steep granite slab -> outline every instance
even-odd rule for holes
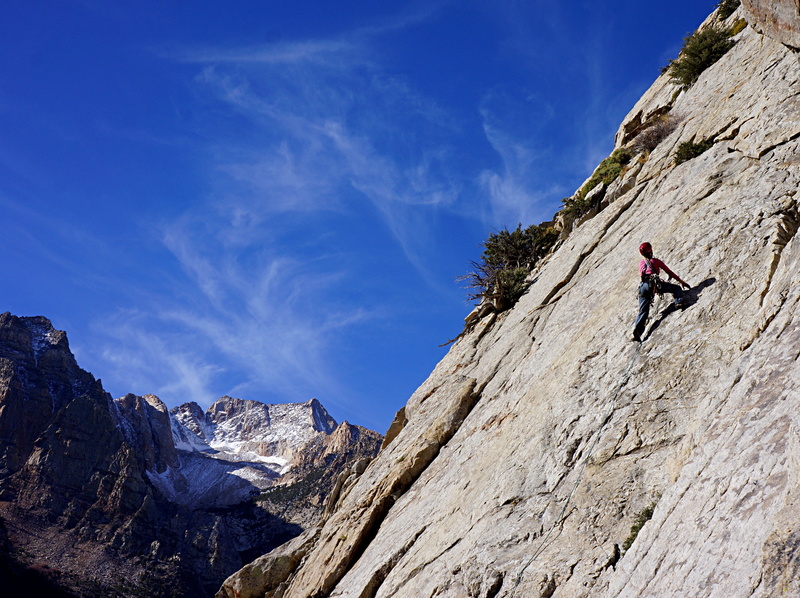
[[[742,0],[742,4],[749,21],[755,24],[760,31],[779,41],[800,50],[800,2],[796,0]]]
[[[799,443],[795,400],[800,396],[800,335],[797,331],[800,292],[797,288],[800,166],[796,102],[800,69],[797,52],[758,31],[767,30],[758,22],[738,35],[735,47],[681,95],[663,75],[628,115],[616,139],[628,138],[650,115],[670,113],[680,120],[674,131],[607,190],[608,206],[574,230],[535,274],[534,285],[513,310],[482,320],[454,346],[410,400],[393,432],[398,434],[340,499],[317,536],[307,537],[298,569],[275,585],[250,583],[251,596],[456,597],[779,596],[797,590],[799,532],[797,511]],[[642,346],[629,340],[636,309],[636,246],[648,239],[671,268],[694,285],[687,310],[670,312],[665,301],[656,305]],[[681,142],[715,139],[715,144],[702,155],[676,166],[672,157]],[[464,407],[434,451],[426,441],[462,402]],[[636,536],[631,524],[652,507],[653,514]]]

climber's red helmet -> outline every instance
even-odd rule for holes
[[[643,242],[639,247],[639,251],[641,255],[648,258],[652,256],[652,247],[650,243],[648,242]]]

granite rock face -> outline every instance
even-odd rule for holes
[[[800,49],[800,2],[796,0],[742,0],[742,5],[748,21],[759,31],[778,41],[796,49]]]
[[[800,56],[768,23],[782,22],[781,3],[746,1],[728,21],[746,17],[752,24],[737,35],[734,47],[683,93],[663,74],[619,126],[617,145],[627,144],[658,119],[670,115],[676,126],[650,151],[637,156],[622,176],[603,190],[594,216],[576,224],[533,275],[533,285],[512,310],[479,319],[454,345],[400,413],[378,457],[343,483],[323,525],[257,561],[222,585],[218,598],[534,597],[539,598],[697,596],[727,598],[798,595],[800,563],[800,286],[797,281],[800,270]],[[655,304],[642,344],[630,340],[637,306],[639,243],[650,240],[660,258],[692,286],[685,310],[674,310],[666,297]],[[679,165],[673,160],[680,143],[712,139],[711,149]]]

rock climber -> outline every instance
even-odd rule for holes
[[[638,293],[639,297],[639,311],[634,325],[633,338],[636,342],[641,342],[641,336],[645,327],[654,296],[666,292],[672,294],[675,307],[679,308],[684,307],[685,301],[681,287],[688,290],[692,288],[676,274],[670,270],[664,262],[657,258],[653,258],[653,250],[650,242],[644,242],[639,247],[639,251],[643,258],[639,264],[639,270],[641,277]],[[659,276],[661,270],[667,273],[669,277],[676,280],[680,286],[667,281],[662,281]]]

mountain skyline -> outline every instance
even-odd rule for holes
[[[471,307],[454,278],[467,272],[490,231],[547,220],[612,149],[615,127],[715,4],[678,1],[662,7],[633,2],[495,3],[366,3],[298,2],[280,6],[249,1],[223,7],[206,1],[184,6],[150,2],[114,6],[92,2],[27,2],[7,8],[0,30],[0,201],[6,225],[3,312],[50,318],[57,329],[68,331],[76,358],[113,396],[154,394],[171,407],[193,400],[205,408],[224,394],[270,403],[322,401],[334,417],[384,432],[393,416],[447,350],[438,346],[456,335]]]
[[[7,312],[0,314],[0,496],[0,576],[13,595],[23,594],[29,579],[46,570],[43,577],[76,596],[141,595],[166,598],[213,596],[224,579],[253,558],[293,537],[320,518],[339,476],[363,459],[370,460],[378,451],[383,438],[377,433],[345,422],[337,425],[319,402],[271,405],[223,396],[204,412],[197,404],[189,403],[170,409],[154,395],[111,398],[98,380],[80,367],[68,346],[67,336],[43,317],[19,318]]]

